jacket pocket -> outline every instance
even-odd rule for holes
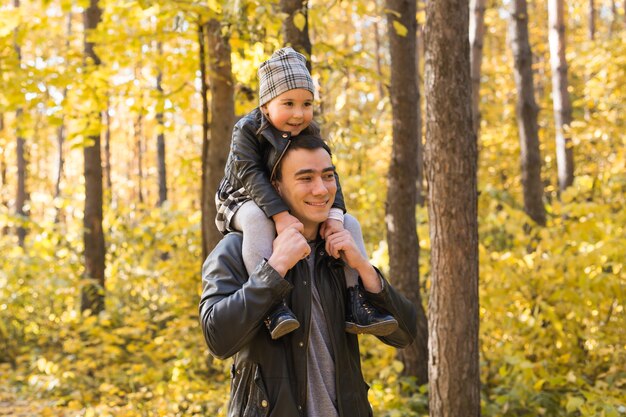
[[[233,365],[231,373],[232,374],[231,389],[228,417],[266,417],[269,412],[269,403],[266,389],[262,379],[260,367],[255,363],[242,363],[238,368]]]

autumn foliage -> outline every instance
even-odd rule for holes
[[[201,134],[197,24],[211,18],[221,18],[231,37],[236,114],[241,115],[255,106],[255,69],[280,43],[281,13],[273,13],[278,1],[99,1],[104,11],[102,25],[90,34],[103,65],[91,71],[82,54],[82,2],[32,0],[0,3],[0,354],[0,413],[51,416],[225,416],[230,363],[210,357],[197,319],[202,245],[200,235]],[[508,2],[488,1],[480,93],[481,121],[479,147],[480,358],[482,415],[489,416],[626,416],[626,329],[624,308],[626,275],[626,118],[626,46],[623,2],[611,13],[611,2],[599,0],[595,39],[589,40],[587,0],[567,2],[568,63],[573,122],[567,128],[572,140],[576,168],[573,186],[559,193],[556,169],[546,6],[540,1],[529,2],[530,36],[533,49],[546,220],[545,228],[534,223],[523,211],[512,57],[506,33],[509,22]],[[384,214],[391,139],[391,103],[387,94],[389,56],[381,1],[310,1],[308,20],[313,46],[313,75],[320,87],[318,118],[325,135],[329,138],[349,209],[361,222],[373,263],[385,270],[389,264],[384,233]],[[97,315],[80,309],[80,289],[89,282],[84,278],[82,220],[83,199],[82,152],[92,128],[89,114],[103,113],[102,138],[109,137],[110,155],[105,161],[104,226],[106,245],[105,311]],[[427,386],[416,386],[415,379],[404,375],[394,350],[369,337],[361,337],[363,367],[376,416],[428,416]],[[423,300],[427,302],[430,285],[428,217],[426,207],[418,206],[417,215]],[[25,215],[15,213],[16,137],[25,137],[27,202]],[[168,201],[157,208],[156,135],[163,131],[167,145]],[[54,190],[60,154],[64,162],[57,195]],[[23,247],[18,244],[17,227],[27,230]],[[155,88],[157,73],[162,73],[162,93]],[[160,108],[165,116],[161,125],[155,117]],[[417,22],[424,24],[421,2]]]

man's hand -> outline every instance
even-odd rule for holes
[[[286,229],[290,226],[298,224],[303,228],[303,226],[301,222],[287,211],[283,211],[271,217],[274,221],[277,233],[279,235]]]
[[[364,288],[368,291],[376,294],[382,290],[382,285],[377,273],[367,258],[365,258],[358,248],[352,236],[348,230],[343,230],[326,237],[326,245],[328,253],[335,258],[341,257],[346,263],[350,267],[357,271],[363,283]]]
[[[299,221],[298,224],[291,225],[278,234],[273,243],[273,252],[268,261],[268,262],[280,275],[284,277],[289,269],[291,269],[297,262],[310,254],[311,249],[306,239],[303,235],[303,226]]]

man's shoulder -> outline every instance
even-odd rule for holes
[[[215,253],[217,255],[224,254],[222,253],[231,254],[234,252],[241,255],[241,251],[243,239],[243,234],[240,232],[229,232],[220,240],[211,253],[211,254]]]
[[[223,237],[209,254],[204,263],[203,270],[214,268],[218,265],[231,264],[243,264],[242,251],[243,234],[239,232],[231,232]]]

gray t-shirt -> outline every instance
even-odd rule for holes
[[[310,283],[312,291],[311,322],[307,355],[307,417],[338,417],[335,377],[335,365],[329,331],[317,288],[316,278],[314,273],[315,257],[315,252],[313,247],[307,260],[310,273]]]

